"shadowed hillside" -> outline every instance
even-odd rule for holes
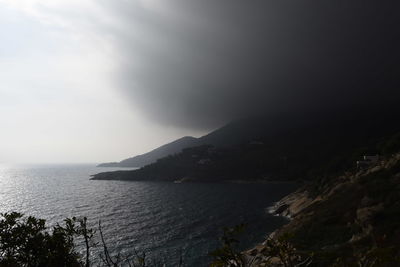
[[[321,117],[310,119],[305,115],[294,116],[283,121],[262,117],[236,121],[203,137],[199,138],[198,142],[199,146],[185,149],[181,152],[159,159],[154,163],[134,171],[125,171],[102,173],[94,176],[94,179],[153,180],[186,181],[262,180],[312,180],[315,176],[324,177],[338,173],[345,169],[354,168],[356,160],[363,154],[377,153],[380,143],[387,138],[400,131],[400,127],[396,123],[396,113],[380,111],[375,113],[350,113],[344,117]]]
[[[151,151],[147,153],[130,158],[123,160],[119,162],[103,163],[98,165],[98,167],[141,167],[150,164],[154,162],[158,159],[166,156],[172,154],[178,153],[184,148],[193,146],[197,145],[197,138],[186,136],[172,142],[164,145]]]

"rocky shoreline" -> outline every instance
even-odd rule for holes
[[[267,213],[277,216],[281,216],[287,218],[289,223],[291,221],[306,208],[316,201],[319,201],[316,199],[309,198],[309,194],[306,189],[302,187],[294,192],[286,196],[274,204],[274,205],[267,208]],[[261,262],[265,258],[264,253],[267,248],[267,243],[270,238],[274,238],[277,232],[279,232],[280,228],[275,231],[271,233],[267,236],[266,240],[250,249],[243,252],[243,253],[249,262],[253,262],[253,266],[258,266],[257,261]]]
[[[276,215],[285,217],[291,219],[293,218],[306,208],[316,201],[319,200],[310,198],[308,192],[303,187],[294,192],[290,194],[283,198],[279,201],[274,204],[274,206],[269,209],[269,213]]]
[[[254,266],[261,266],[265,262],[269,240],[276,239],[290,233],[294,236],[293,243],[301,249],[308,249],[324,255],[332,254],[341,257],[343,253],[360,253],[360,251],[372,251],[377,248],[374,240],[380,240],[380,246],[393,246],[397,241],[396,237],[399,233],[393,212],[398,212],[397,206],[400,202],[400,195],[397,190],[400,179],[400,154],[395,154],[390,157],[364,169],[346,173],[333,179],[329,183],[321,185],[318,189],[318,193],[309,191],[310,187],[304,186],[283,198],[268,209],[269,213],[288,218],[288,223],[269,234],[265,241],[242,253]],[[324,262],[323,261],[317,257],[313,260]],[[397,232],[392,233],[393,229]],[[272,264],[267,266],[276,266]]]

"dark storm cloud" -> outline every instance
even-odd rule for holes
[[[123,58],[118,78],[133,104],[149,117],[157,122],[174,126],[205,129],[219,125],[234,118],[262,112],[286,112],[338,110],[390,104],[399,99],[400,2],[392,1],[246,1],[233,0],[199,1],[171,0],[161,2],[164,7],[159,10],[145,9],[131,3],[112,4],[111,8],[121,17],[123,26],[116,35]]]

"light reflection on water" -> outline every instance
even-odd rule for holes
[[[156,255],[164,255],[167,262],[172,258],[176,259],[182,253],[187,266],[205,266],[209,259],[207,254],[218,246],[217,238],[223,226],[230,226],[243,222],[249,223],[246,234],[245,246],[261,241],[265,235],[283,223],[283,218],[269,216],[264,209],[295,188],[295,185],[271,184],[202,184],[198,183],[178,184],[163,182],[93,181],[89,181],[90,175],[103,171],[116,170],[112,168],[99,168],[89,165],[61,165],[57,166],[0,166],[0,212],[16,211],[46,219],[49,227],[67,217],[86,216],[93,227],[97,227],[97,222],[101,220],[104,233],[112,251],[131,253],[133,248],[150,251]]]

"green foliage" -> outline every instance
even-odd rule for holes
[[[0,267],[25,266],[29,267],[44,266],[92,266],[89,256],[91,247],[98,245],[93,240],[95,230],[87,228],[87,218],[80,219],[74,218],[64,220],[64,224],[53,227],[52,232],[47,231],[44,220],[31,217],[24,217],[21,213],[14,212],[1,214],[0,227]],[[223,234],[220,239],[222,246],[210,254],[213,259],[210,267],[221,267],[226,266],[235,267],[268,266],[298,267],[305,266],[330,266],[334,267],[343,266],[371,267],[400,266],[400,260],[396,246],[384,246],[375,239],[373,247],[366,245],[362,251],[349,247],[341,249],[332,250],[324,257],[322,251],[302,250],[297,249],[293,240],[294,234],[285,233],[264,242],[263,248],[254,255],[246,254],[240,251],[238,236],[243,232],[246,225],[242,224],[231,228],[224,228]],[[149,266],[166,266],[163,262],[147,259],[145,253],[134,251],[134,255],[125,257],[120,255],[110,255],[99,221],[98,231],[100,235],[103,252],[99,255],[100,259],[98,266],[115,267],[122,266],[144,267]],[[86,257],[78,254],[75,250],[76,239],[81,239],[86,246]],[[182,258],[173,266],[183,266]]]
[[[213,257],[213,261],[210,266],[215,267],[231,266],[240,267],[245,266],[246,262],[243,254],[239,251],[237,246],[239,242],[236,236],[240,234],[244,231],[245,225],[241,224],[230,228],[223,228],[223,234],[220,240],[222,244],[221,248],[217,249],[209,254]]]
[[[308,266],[312,261],[312,253],[302,252],[296,249],[290,241],[293,235],[289,233],[286,233],[276,238],[269,238],[265,243],[266,248],[263,253],[264,257],[261,262],[266,265],[270,265],[274,264],[279,266],[290,267],[295,267]]]
[[[243,225],[225,229],[223,237],[221,239],[222,243],[222,247],[211,253],[214,260],[210,266],[213,267],[244,267],[263,266],[286,267],[326,266],[335,267],[385,267],[400,266],[400,257],[398,253],[398,248],[394,246],[380,246],[375,244],[370,247],[366,246],[360,251],[349,245],[343,247],[339,247],[335,250],[326,251],[320,250],[313,251],[307,250],[302,251],[297,249],[292,242],[293,234],[289,233],[285,233],[275,238],[269,238],[263,243],[263,247],[256,254],[246,254],[235,249],[239,241],[234,236],[243,230]]]
[[[93,266],[93,259],[90,258],[90,250],[99,244],[94,241],[95,230],[88,228],[86,217],[77,219],[76,217],[65,219],[63,225],[58,224],[49,231],[45,225],[45,220],[36,218],[31,216],[27,217],[20,213],[15,212],[0,214],[0,267],[17,267],[21,266],[30,267],[86,267]],[[110,253],[103,234],[100,221],[98,230],[100,237],[103,250],[98,256],[97,262],[96,266],[116,267],[125,266],[139,267],[154,266],[165,266],[164,261],[157,259],[147,259],[145,252],[138,253],[135,249],[133,255],[114,255]],[[81,255],[75,251],[78,242],[84,243],[85,249],[85,255]],[[175,266],[183,266],[182,258],[179,258]]]
[[[224,228],[223,236],[220,239],[222,244],[221,248],[214,251],[210,254],[213,258],[213,260],[210,266],[213,267],[239,267],[262,266],[274,266],[295,267],[308,266],[312,261],[312,254],[298,251],[292,244],[290,241],[292,234],[284,234],[277,238],[270,238],[264,243],[264,247],[259,255],[249,256],[238,250],[238,245],[239,241],[236,236],[244,231],[244,227],[243,223],[232,228]]]
[[[336,260],[332,265],[332,267],[340,267],[344,266],[353,267],[385,267],[400,266],[400,259],[398,255],[396,255],[397,251],[395,248],[391,247],[379,248],[380,247],[375,247],[363,253],[355,253],[345,257],[341,256],[336,259]]]
[[[35,218],[30,216],[25,219],[21,213],[14,212],[10,213],[5,213],[1,214],[0,227],[0,266],[36,266],[40,267],[51,266],[81,266],[79,256],[74,249],[74,235],[72,221],[66,221],[65,227],[58,225],[54,228],[52,233],[46,232],[45,220]]]

